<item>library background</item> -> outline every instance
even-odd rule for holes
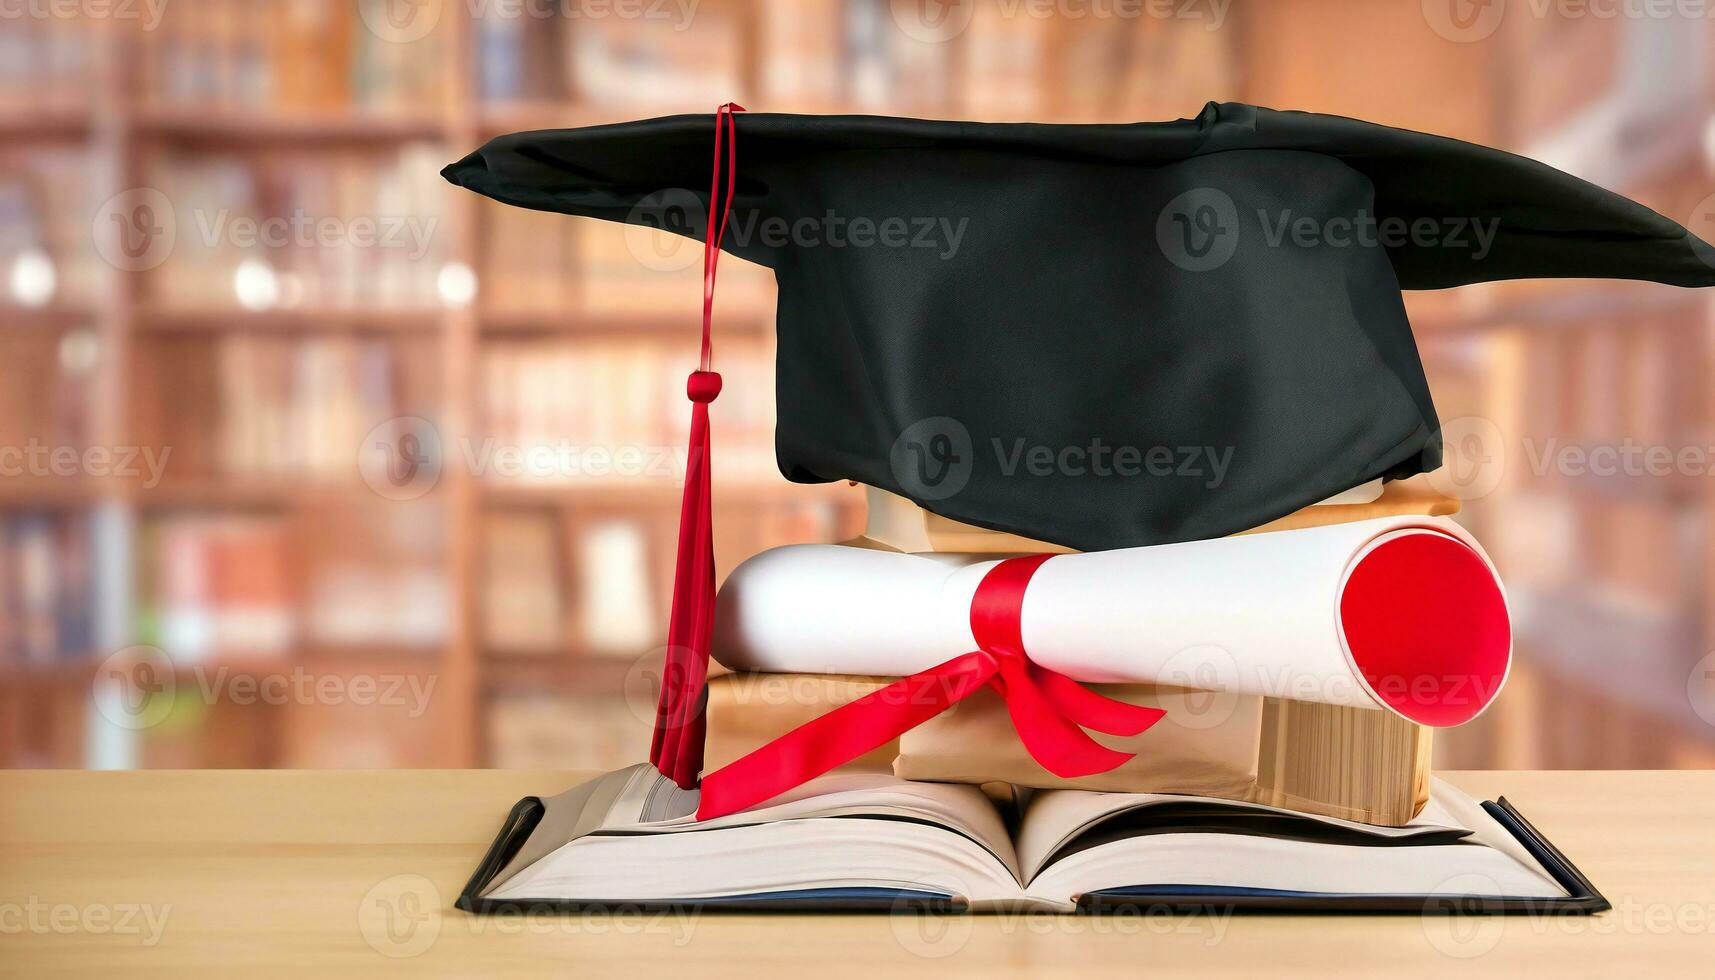
[[[743,104],[761,110],[1120,122],[1193,116],[1211,98],[1342,113],[1515,149],[1636,198],[1711,238],[1715,21],[1625,5],[1477,5],[1361,0],[1146,4],[778,0],[625,3],[582,0],[170,0],[108,3],[9,4],[0,19],[0,702],[0,765],[15,767],[614,767],[646,756],[651,652],[662,642],[685,440],[682,380],[695,355],[699,247],[647,231],[504,208],[443,184],[437,170],[493,135]],[[1491,547],[1516,604],[1519,652],[1509,694],[1481,721],[1437,736],[1438,767],[1706,767],[1715,765],[1714,445],[1709,295],[1627,283],[1526,282],[1407,295],[1449,441],[1462,519]],[[766,546],[851,537],[864,522],[861,488],[786,484],[772,463],[772,276],[728,257],[715,328],[728,392],[715,407],[719,571]]]

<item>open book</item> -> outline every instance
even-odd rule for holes
[[[695,821],[696,791],[682,791],[648,765],[638,765],[602,776],[559,795],[521,800],[456,904],[473,912],[600,905],[673,906],[779,910],[896,908],[1102,910],[1141,905],[1421,912],[1433,907],[1597,912],[1610,907],[1588,881],[1506,803],[1479,803],[1438,779],[1420,817],[1404,827],[1379,827],[1252,804],[1199,797],[1055,790],[1032,792],[1017,807],[1000,806],[975,786],[907,781],[884,773],[839,773],[813,780],[759,808],[708,821]]]

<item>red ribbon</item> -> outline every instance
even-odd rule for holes
[[[1096,694],[1067,677],[1030,661],[1023,647],[1020,619],[1025,590],[1036,570],[1053,556],[1041,555],[1004,560],[987,572],[972,600],[970,624],[979,649],[900,680],[815,719],[702,779],[698,819],[710,819],[750,808],[883,745],[987,685],[1002,696],[1025,749],[1048,771],[1064,779],[1110,771],[1134,756],[1096,743],[1083,728],[1115,735],[1135,735],[1149,728],[1165,714],[1159,709],[1129,704]]]
[[[730,102],[717,109],[708,222],[705,235],[702,327],[699,369],[688,376],[687,395],[693,404],[686,477],[682,502],[667,652],[649,761],[682,788],[695,786],[702,767],[707,667],[716,596],[712,535],[709,405],[721,391],[721,376],[712,370],[712,308],[720,248],[728,222],[736,184],[736,128],[732,115],[745,109]],[[723,161],[726,189],[722,200]]]

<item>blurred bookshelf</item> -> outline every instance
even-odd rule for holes
[[[649,719],[636,690],[663,638],[685,440],[682,380],[694,360],[700,251],[681,240],[494,204],[442,184],[439,167],[501,133],[707,110],[729,98],[754,109],[1061,121],[1172,120],[1227,99],[1350,114],[1533,152],[1686,221],[1710,184],[1702,140],[1651,141],[1606,119],[1649,121],[1666,106],[1707,118],[1711,92],[1652,24],[1511,19],[1492,44],[1449,44],[1428,30],[1416,6],[1312,0],[1234,6],[1221,26],[1172,18],[1028,17],[979,2],[966,29],[944,42],[901,31],[888,0],[703,0],[691,22],[521,16],[514,5],[445,4],[427,33],[396,38],[385,0],[181,0],[148,32],[114,21],[11,18],[0,23],[0,294],[0,446],[171,448],[160,479],[107,474],[0,476],[0,766],[611,766],[643,758]],[[1689,710],[1685,679],[1714,633],[1709,478],[1604,481],[1535,474],[1515,460],[1492,492],[1467,502],[1464,518],[1491,548],[1521,606],[1520,669],[1491,716],[1438,739],[1438,763],[1451,766],[1715,765],[1715,734]],[[1443,419],[1481,416],[1506,433],[1587,441],[1712,445],[1707,299],[1615,283],[1525,284],[1412,295],[1408,300]],[[729,257],[717,307],[717,365],[728,381],[715,413],[718,572],[773,544],[851,537],[863,523],[859,490],[785,484],[772,462],[773,276]],[[97,666],[135,644],[165,649],[180,686],[301,671],[353,691],[362,679],[429,685],[425,703],[357,704],[352,699],[179,697],[170,716],[137,731],[103,723]],[[364,482],[381,428],[400,419],[439,436],[438,480],[421,494]],[[397,248],[305,240],[246,245],[235,231],[301,215],[354,232],[367,219],[403,219]],[[163,258],[144,235],[162,198],[177,214],[176,237]],[[1608,683],[1617,657],[1637,660],[1624,685]],[[1412,86],[1374,83],[1406,71]]]

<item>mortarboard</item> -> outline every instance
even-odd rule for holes
[[[1715,282],[1715,252],[1675,222],[1618,195],[1523,157],[1464,142],[1326,115],[1211,103],[1195,119],[1123,125],[1035,125],[748,113],[742,117],[726,251],[773,268],[778,282],[777,459],[784,476],[799,483],[849,479],[894,491],[948,518],[1089,551],[1214,537],[1253,527],[1367,481],[1434,470],[1440,463],[1439,426],[1399,291],[1525,277],[1628,277],[1696,287]],[[502,136],[444,170],[450,181],[509,204],[659,227],[706,240],[714,120],[704,114]]]
[[[992,124],[845,116],[716,113],[501,136],[443,171],[449,181],[512,205],[658,227],[705,241],[703,360],[687,391],[695,405],[666,673],[652,760],[682,785],[694,785],[701,766],[700,700],[714,606],[708,499],[707,404],[720,390],[708,356],[714,272],[722,249],[773,269],[778,283],[776,456],[783,475],[797,483],[849,479],[896,492],[948,518],[1087,551],[1213,538],[1256,526],[1375,478],[1406,477],[1441,465],[1439,425],[1400,292],[1530,276],[1632,278],[1696,287],[1715,283],[1715,251],[1672,221],[1623,197],[1529,159],[1469,143],[1332,116],[1211,103],[1195,119],[1121,125]]]

